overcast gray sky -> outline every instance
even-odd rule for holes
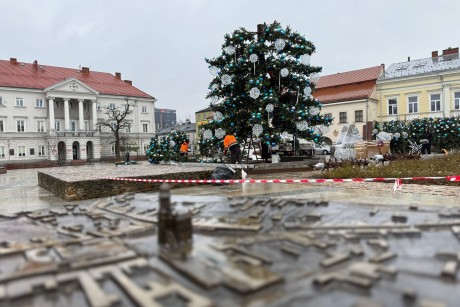
[[[20,61],[31,63],[36,59],[40,64],[67,67],[88,66],[93,70],[113,73],[121,72],[123,79],[133,80],[133,85],[157,98],[157,107],[176,109],[179,121],[188,117],[195,121],[194,112],[209,106],[205,98],[208,85],[212,78],[203,59],[219,55],[224,35],[240,27],[255,31],[258,23],[280,21],[284,27],[289,25],[314,43],[318,49],[312,58],[312,64],[323,67],[323,75],[369,67],[384,63],[387,67],[392,63],[406,61],[408,56],[414,59],[430,57],[431,51],[460,46],[460,0],[303,0],[228,0],[130,0],[0,0],[0,60],[15,57]]]

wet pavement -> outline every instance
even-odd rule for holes
[[[452,206],[460,205],[460,187],[432,185],[403,184],[402,190],[397,192],[396,197],[392,192],[394,183],[358,182],[350,182],[346,183],[292,183],[288,184],[270,183],[253,183],[216,185],[206,184],[193,186],[185,185],[172,191],[172,195],[216,195],[232,197],[244,196],[278,198],[301,198],[307,200],[343,202],[353,204],[398,205],[419,205]],[[23,170],[10,170],[5,174],[0,174],[0,212],[42,209],[55,205],[68,203],[52,193],[38,186],[37,181],[37,172],[50,169],[25,169]],[[51,169],[55,173],[68,174],[74,179],[80,176],[88,177],[96,174],[100,175],[105,170],[104,175],[127,176],[127,170],[139,172],[142,168],[105,167],[102,165],[96,170],[90,166],[68,167],[55,168]],[[284,173],[262,174],[251,175],[246,178],[254,179],[293,179],[310,178],[313,172],[288,172]],[[85,202],[93,202],[94,198]],[[170,168],[178,169],[177,165]]]

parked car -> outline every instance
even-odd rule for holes
[[[326,155],[330,154],[331,148],[331,146],[330,145],[322,144],[315,144],[315,154],[318,155]]]

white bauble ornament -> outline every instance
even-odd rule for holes
[[[286,68],[282,68],[284,69],[281,69],[280,73],[282,77],[284,77],[288,76],[289,72],[290,71]]]
[[[310,75],[310,81],[314,83],[318,83],[316,82],[318,81],[320,77],[318,73],[314,73]]]
[[[267,112],[273,112],[274,108],[273,104],[267,104],[266,109]]]
[[[314,115],[318,115],[320,113],[320,109],[317,107],[310,107],[309,109],[309,113],[314,116]]]
[[[406,132],[402,132],[402,137],[405,139],[409,138],[408,137],[408,133]]]
[[[174,141],[170,141],[169,146],[171,148],[175,146],[175,142]]]
[[[258,60],[258,56],[255,54],[251,54],[249,58],[250,62],[253,63],[257,62]]]
[[[255,87],[251,89],[250,92],[250,97],[254,99],[257,99],[260,95],[260,90],[257,88]]]
[[[217,84],[213,84],[211,87],[211,91],[216,91],[218,89],[218,85]]]

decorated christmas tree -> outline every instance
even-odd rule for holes
[[[277,21],[271,24],[258,25],[258,32],[251,32],[241,28],[225,35],[222,47],[222,54],[212,59],[206,59],[213,79],[210,84],[207,98],[211,98],[211,106],[215,113],[214,120],[203,127],[212,134],[204,135],[203,143],[219,144],[227,131],[233,131],[240,141],[250,140],[252,136],[259,137],[267,144],[278,143],[281,134],[286,133],[303,138],[319,140],[321,135],[317,126],[325,127],[329,126],[332,120],[320,114],[321,103],[312,96],[321,68],[310,65],[310,57],[315,51],[315,46],[303,36],[294,31],[290,27],[282,28]]]
[[[146,154],[150,162],[151,161],[163,161],[178,160],[179,156],[179,152],[181,144],[188,138],[185,132],[176,130],[165,136],[160,137],[156,135],[152,138],[149,147],[146,151]]]

